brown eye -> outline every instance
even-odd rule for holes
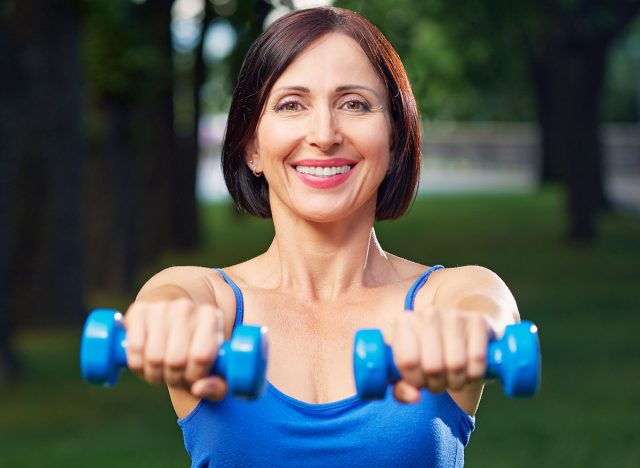
[[[366,102],[354,99],[352,99],[347,101],[343,104],[343,108],[350,111],[365,111],[369,110],[369,107]]]
[[[291,100],[287,100],[279,103],[278,104],[275,109],[278,112],[297,112],[301,110],[302,110],[302,106],[299,102]]]

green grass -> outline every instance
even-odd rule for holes
[[[17,342],[27,367],[27,375],[24,381],[0,389],[2,412],[0,416],[0,467],[99,467],[188,466],[189,461],[181,442],[181,435],[167,397],[165,389],[144,384],[131,375],[123,374],[118,386],[112,390],[88,386],[79,377],[79,330],[50,333],[22,334]]]
[[[477,419],[477,426],[466,452],[467,467],[635,467],[640,459],[640,441],[635,422],[640,410],[640,348],[637,337],[640,326],[640,221],[627,215],[609,215],[602,223],[601,238],[593,245],[571,245],[564,240],[564,208],[559,192],[547,191],[535,195],[434,197],[418,200],[406,219],[380,223],[376,230],[385,249],[426,264],[441,263],[445,265],[480,264],[495,270],[513,290],[523,316],[539,324],[544,359],[542,389],[538,398],[530,400],[508,400],[497,385],[488,386]],[[28,370],[25,381],[0,389],[0,467],[72,466],[186,466],[189,462],[165,390],[144,384],[125,374],[119,386],[109,391],[84,385],[77,374],[78,330],[22,335],[16,340]],[[236,216],[227,205],[209,205],[202,208],[206,240],[200,253],[166,256],[163,265],[186,263],[221,266],[244,260],[266,248],[273,232],[269,222]]]

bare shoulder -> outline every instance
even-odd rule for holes
[[[215,269],[201,266],[175,266],[160,271],[147,281],[138,294],[137,300],[154,300],[154,290],[176,289],[176,297],[182,297],[186,294],[196,304],[211,304],[223,311],[225,318],[225,331],[228,336],[231,332],[235,318],[235,295],[232,289]]]
[[[404,294],[408,291],[411,286],[417,281],[420,276],[433,267],[392,255],[389,255],[390,260],[392,261],[393,269],[398,279],[398,284],[401,288]],[[416,308],[428,305],[433,303],[437,288],[433,286],[437,283],[436,279],[440,273],[440,270],[433,272],[426,283],[421,287],[416,297],[415,306]]]
[[[441,307],[484,311],[493,316],[497,324],[502,326],[519,320],[518,308],[514,297],[507,285],[496,273],[485,267],[470,265],[442,270],[434,280],[434,286],[436,290],[434,298],[434,304]]]
[[[479,290],[483,288],[508,290],[503,280],[490,269],[476,265],[469,265],[456,267],[447,267],[433,271],[421,290],[421,295],[427,295],[434,296],[436,292],[445,293],[449,290]],[[424,273],[433,267],[433,265],[425,265],[391,254],[387,253],[393,269],[395,278],[400,282],[412,282],[416,280]]]
[[[464,293],[468,294],[479,293],[510,293],[505,283],[496,273],[489,269],[478,265],[470,265],[461,267],[447,268],[440,270],[436,276],[434,273],[434,285],[439,289],[438,294],[441,299],[449,293]]]
[[[244,285],[249,285],[252,283],[252,279],[258,277],[262,274],[268,275],[268,273],[262,273],[268,268],[264,260],[264,255],[259,255],[237,264],[225,266],[221,268],[233,281],[238,283],[239,286]]]
[[[162,270],[149,279],[145,286],[145,287],[152,286],[156,283],[160,284],[168,282],[182,282],[195,280],[199,280],[208,276],[214,277],[218,276],[213,268],[199,266],[173,266]]]
[[[477,265],[462,266],[443,269],[438,275],[439,281],[445,282],[450,285],[455,285],[460,284],[466,286],[472,286],[477,287],[490,286],[494,287],[504,285],[503,280],[493,271],[485,267]]]
[[[498,306],[504,309],[512,310],[517,315],[517,309],[514,298],[506,284],[496,273],[489,269],[478,265],[469,265],[457,267],[444,268],[433,272],[426,283],[417,294],[415,307],[419,308],[433,305],[446,308],[467,308],[471,306],[485,305],[492,309]],[[422,266],[422,271],[426,271],[428,267]]]
[[[216,293],[224,283],[223,279],[220,276],[215,270],[210,268],[197,266],[174,266],[165,269],[157,273],[147,281],[140,291],[139,296],[161,287],[168,286],[175,286],[180,288],[187,292],[196,303],[208,303],[215,302]]]

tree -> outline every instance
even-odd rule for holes
[[[91,107],[89,195],[86,226],[89,240],[89,263],[90,285],[106,290],[131,293],[137,284],[136,275],[140,268],[150,266],[163,250],[194,248],[198,241],[198,226],[195,193],[195,183],[198,151],[197,142],[197,116],[192,119],[192,128],[186,138],[179,138],[176,132],[174,103],[176,75],[173,65],[174,56],[170,31],[172,0],[166,0],[134,4],[127,0],[103,0],[91,2],[88,8],[85,49]]]
[[[153,215],[156,211],[150,208],[140,210],[141,196],[137,190],[150,192],[148,179],[154,172],[152,167],[139,161],[149,152],[144,150],[146,143],[142,130],[146,124],[148,116],[142,113],[142,103],[149,101],[156,84],[155,77],[161,60],[157,51],[150,46],[142,18],[135,11],[140,7],[124,0],[112,1],[94,1],[87,9],[85,35],[83,39],[88,88],[89,146],[88,198],[86,209],[87,250],[89,285],[113,292],[131,292],[135,283],[135,274],[143,258],[148,259],[156,252],[168,230],[157,229],[157,234],[150,239],[142,253],[137,250],[136,234],[138,223],[157,228]]]
[[[454,116],[469,117],[468,110],[483,104],[495,117],[501,104],[517,109],[522,101],[517,95],[532,93],[542,138],[542,149],[540,175],[543,181],[562,179],[567,189],[570,238],[578,240],[591,240],[596,236],[598,215],[608,204],[604,188],[603,158],[600,137],[600,110],[607,59],[613,41],[624,29],[640,9],[640,0],[525,0],[518,2],[503,0],[461,0],[454,2],[435,0],[420,2],[405,0],[395,3],[394,8],[379,0],[369,2],[351,1],[335,2],[361,11],[376,22],[398,47],[399,51],[408,63],[409,72],[429,74],[428,68],[435,63],[436,75],[423,91],[419,83],[416,95],[423,108],[430,100],[433,106],[434,93],[429,94],[428,88],[445,89],[443,107],[455,108],[462,104],[463,109],[454,111]],[[448,50],[438,50],[429,55],[433,63],[421,62],[427,71],[421,72],[418,57],[425,57],[424,49],[441,47]],[[420,35],[434,42],[411,42]],[[432,60],[439,55],[447,55],[449,62]],[[525,73],[529,74],[528,86],[523,86]],[[452,91],[451,86],[460,88],[458,93]],[[436,76],[438,71],[445,72],[442,77]]]
[[[0,318],[0,368],[16,370],[17,366],[8,344],[13,324],[21,325],[28,322],[35,326],[43,327],[56,323],[79,323],[83,314],[83,262],[81,220],[83,149],[81,129],[82,113],[82,76],[79,42],[81,13],[71,1],[32,1],[4,3],[0,12],[0,61],[2,93],[0,99]]]
[[[172,0],[159,0],[142,4],[124,0],[49,0],[7,1],[0,4],[0,207],[0,380],[19,372],[18,362],[10,344],[15,327],[38,327],[81,323],[84,316],[85,271],[89,270],[89,285],[112,291],[131,293],[139,267],[152,263],[163,248],[193,248],[198,239],[195,181],[198,148],[195,144],[178,148],[174,127],[173,49],[170,31]],[[196,116],[191,141],[197,140]]]
[[[579,240],[592,240],[596,234],[598,213],[610,206],[604,187],[604,167],[600,128],[602,97],[607,61],[613,41],[630,22],[640,9],[640,0],[623,0],[618,2],[581,0],[566,2],[548,0],[540,3],[541,9],[537,28],[532,27],[525,32],[525,44],[535,91],[539,122],[542,130],[542,179],[553,177],[559,173],[564,176],[568,194],[568,206],[571,220],[570,237]]]

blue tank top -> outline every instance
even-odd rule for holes
[[[390,386],[384,400],[362,401],[356,395],[339,401],[322,404],[311,404],[288,396],[267,382],[263,395],[255,401],[238,400],[229,396],[218,402],[203,400],[184,418],[177,420],[183,432],[185,447],[192,460],[192,467],[350,467],[461,467],[464,463],[464,449],[474,428],[474,418],[465,413],[446,392],[436,396],[423,389],[421,401],[415,404],[401,404],[393,398]],[[442,268],[439,264],[425,272],[411,287],[405,299],[405,310],[413,310],[415,297],[432,272]],[[233,289],[236,296],[236,326],[243,321],[243,299],[241,290],[222,270],[218,270],[225,280]]]

